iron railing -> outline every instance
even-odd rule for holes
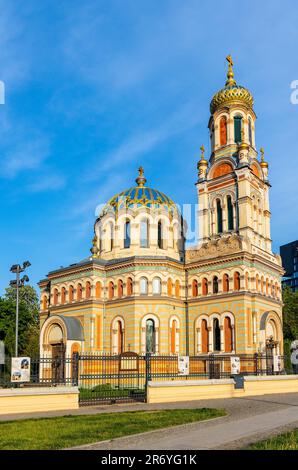
[[[89,353],[80,354],[76,353],[71,357],[40,357],[31,359],[31,368],[30,383],[22,384],[22,386],[43,386],[74,385],[78,386],[80,391],[79,399],[81,405],[90,405],[98,403],[107,403],[141,401],[145,401],[147,385],[149,381],[212,379],[230,378],[233,374],[231,363],[231,358],[236,355],[240,360],[240,375],[262,375],[285,374],[284,357],[280,356],[280,370],[276,371],[276,366],[272,355],[254,354],[250,355],[246,354],[235,355],[227,354],[214,354],[189,356],[189,374],[183,375],[179,373],[178,364],[178,355],[160,355],[152,354],[140,355],[130,352],[118,355]],[[5,365],[0,365],[0,387],[20,386],[21,384],[11,383],[10,357],[6,357]]]

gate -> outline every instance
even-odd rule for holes
[[[144,402],[146,393],[146,362],[145,357],[132,352],[127,352],[119,355],[114,355],[104,354],[100,355],[92,354],[85,354],[78,356],[78,384],[80,392],[79,397],[80,406],[85,406],[104,403],[108,404],[119,403],[124,403],[137,401]]]

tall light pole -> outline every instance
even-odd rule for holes
[[[25,261],[22,266],[18,264],[12,266],[10,269],[11,272],[16,274],[16,280],[12,280],[10,283],[10,286],[16,288],[16,316],[15,339],[15,357],[18,357],[18,333],[19,313],[19,287],[23,286],[25,282],[29,281],[28,275],[24,275],[21,279],[20,277],[20,273],[24,272],[26,268],[27,268],[32,265],[29,261]]]

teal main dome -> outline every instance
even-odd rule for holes
[[[139,177],[136,179],[137,185],[132,187],[117,194],[110,199],[103,209],[101,215],[107,213],[109,209],[118,210],[126,208],[146,207],[151,208],[163,208],[169,212],[173,212],[177,208],[174,202],[166,195],[160,191],[146,186],[146,180],[143,175],[143,170],[141,166],[139,169]]]

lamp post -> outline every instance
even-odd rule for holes
[[[31,264],[29,261],[25,261],[22,266],[18,264],[11,266],[10,271],[15,274],[16,274],[16,280],[12,280],[10,283],[10,286],[16,288],[16,317],[15,340],[15,357],[18,357],[18,333],[19,313],[19,287],[23,287],[24,283],[29,281],[28,275],[24,275],[21,279],[20,274],[25,271],[25,269],[31,266]]]

